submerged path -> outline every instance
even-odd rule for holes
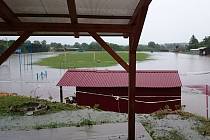
[[[1,140],[59,140],[57,139],[64,140],[127,140],[127,123],[115,123],[113,124],[107,124],[82,127],[69,127],[59,128],[49,129],[35,130],[25,131],[27,130],[21,131],[0,131]],[[153,140],[144,128],[141,123],[137,123],[136,126],[136,140]]]

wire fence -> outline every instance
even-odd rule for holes
[[[158,97],[156,98],[163,97],[175,97],[180,98],[180,99],[167,100],[163,100],[151,102],[142,100],[135,100],[135,102],[143,103],[148,104],[164,103],[170,102],[181,101],[181,100],[181,96],[134,96],[137,97],[149,97],[147,98],[154,97],[152,98]],[[117,102],[119,99],[128,101],[130,99],[126,98],[124,97],[126,96],[114,96],[113,94],[111,95],[102,94],[98,93],[88,92],[81,91],[77,91],[78,93],[82,93],[92,95],[102,96],[106,97],[110,97],[116,100]]]

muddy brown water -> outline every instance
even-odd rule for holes
[[[210,85],[210,67],[209,63],[210,61],[210,57],[206,56],[191,55],[185,54],[170,53],[149,53],[153,59],[142,62],[137,62],[137,69],[144,70],[178,70],[180,75],[181,80],[183,85],[182,92],[182,105],[186,105],[186,110],[201,115],[206,116],[206,105],[205,84]],[[33,96],[33,97],[38,96],[41,98],[48,99],[52,96],[52,100],[59,101],[59,87],[56,86],[57,83],[66,70],[49,68],[44,66],[30,65],[30,55],[22,55],[20,63],[20,58],[17,54],[11,56],[7,61],[0,66],[0,91],[7,92],[14,92],[22,95]],[[33,62],[49,56],[57,55],[57,53],[37,53],[32,55]],[[75,87],[64,88],[64,97],[66,96],[73,95],[75,91]],[[118,65],[114,66],[101,68],[91,68],[94,69],[101,69],[120,70],[123,68]],[[41,77],[41,73],[44,73],[47,72],[47,79],[45,76]],[[39,77],[37,81],[37,79],[37,72]]]

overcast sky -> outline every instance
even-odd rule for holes
[[[150,41],[154,41],[157,43],[163,43],[184,42],[188,42],[193,33],[200,41],[206,36],[210,36],[210,13],[209,8],[210,4],[210,0],[153,0],[150,6],[143,31],[141,37],[140,44],[146,44]],[[95,40],[90,37],[80,37],[79,39],[72,37],[31,37],[28,39],[32,41],[37,40],[42,40],[46,39],[47,43],[56,42],[64,44],[73,44],[76,42],[84,43],[83,42],[89,43]],[[124,39],[123,37],[103,37],[106,41],[119,44],[126,45],[128,44],[128,39]],[[6,36],[0,38],[14,39],[18,37],[4,37]]]

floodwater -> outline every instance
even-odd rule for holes
[[[0,91],[5,92],[13,93],[17,93],[21,95],[24,95],[41,98],[48,99],[52,97],[52,100],[58,101],[59,99],[59,87],[55,86],[61,77],[65,72],[65,70],[61,69],[56,69],[45,67],[46,66],[31,65],[31,55],[26,55],[22,54],[21,56],[17,54],[14,54],[4,63],[0,66]],[[37,53],[32,55],[32,63],[41,59],[42,58],[50,57],[51,56],[57,55],[60,53]],[[68,96],[67,92],[74,93],[74,88],[64,88],[64,96]]]
[[[146,61],[137,63],[137,69],[144,70],[178,70],[180,75],[183,86],[182,91],[182,105],[186,105],[186,110],[201,115],[206,116],[206,104],[205,85],[210,85],[210,67],[209,63],[210,61],[210,57],[206,56],[190,55],[186,54],[170,53],[166,52],[162,53],[151,53],[151,60]],[[57,83],[66,70],[49,68],[44,66],[30,65],[31,59],[31,55],[22,55],[21,57],[18,55],[12,55],[4,64],[0,66],[0,91],[10,92],[14,92],[19,94],[24,95],[43,98],[47,99],[50,97],[57,101],[59,100],[59,87],[56,86]],[[56,55],[56,53],[38,53],[32,55],[32,60],[33,62],[45,57]],[[76,88],[64,88],[64,97],[71,94],[74,94]],[[118,70],[123,68],[118,65],[115,66],[102,68],[92,68],[95,69],[105,69]],[[38,73],[38,78],[36,77]]]

